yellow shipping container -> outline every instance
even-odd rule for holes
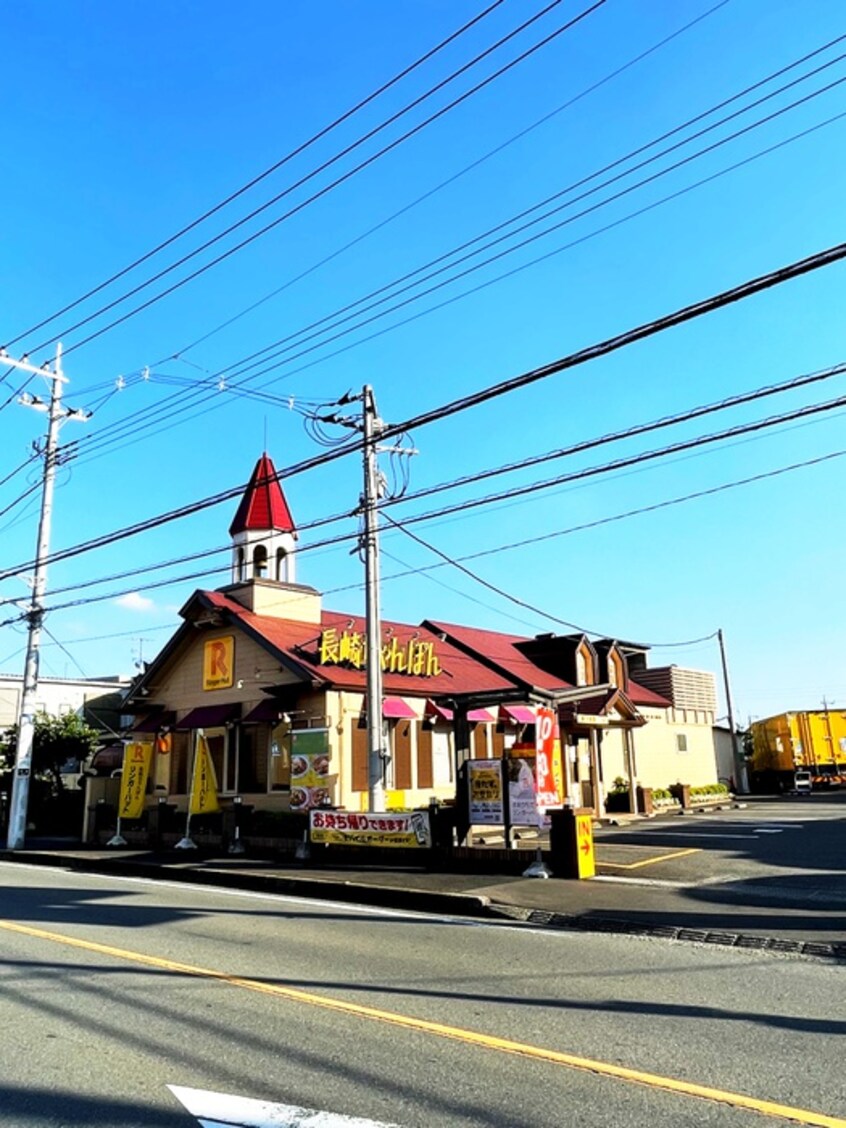
[[[782,714],[751,723],[752,753],[750,772],[753,790],[769,791],[792,789],[795,771],[810,771],[814,788],[846,785],[846,712],[838,708]]]

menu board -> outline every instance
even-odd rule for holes
[[[502,825],[504,821],[502,760],[498,759],[467,760],[468,783],[469,817],[469,825]]]
[[[331,772],[331,758],[328,729],[293,730],[290,735],[291,745],[291,780],[290,809],[302,811],[322,807],[332,800],[328,779]]]

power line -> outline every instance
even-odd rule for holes
[[[799,418],[809,418],[846,405],[846,396],[795,410],[623,458],[495,494],[472,499],[409,517],[402,528],[408,533],[407,525],[427,522],[473,509],[534,494],[563,483],[588,480],[597,476],[644,464],[685,450],[696,449],[740,435],[754,433]],[[120,573],[92,579],[53,590],[53,595],[74,591],[171,567],[178,564],[230,551],[230,545],[178,557],[158,564],[142,566]],[[342,534],[313,543],[298,550],[304,553],[354,540],[356,534]],[[225,567],[167,579],[145,586],[145,590],[154,587],[165,586],[224,571]],[[354,516],[354,513],[342,513],[330,517],[317,519],[299,526],[301,532]],[[407,495],[396,500],[415,500],[418,495]],[[2,599],[0,605],[16,602],[12,599]],[[614,441],[619,435],[607,435],[607,441]]]
[[[429,513],[419,514],[406,519],[406,523],[415,523],[455,513],[464,513],[469,510],[531,494],[568,482],[583,480],[665,457],[670,454],[695,449],[741,435],[748,434],[779,425],[791,420],[811,417],[846,405],[846,395],[834,399],[694,438],[560,475],[542,481],[514,487],[500,492],[462,501]],[[393,502],[382,502],[383,507]]]
[[[614,637],[608,633],[590,629],[563,619],[527,601],[523,600],[502,588],[486,580],[477,573],[468,568],[459,560],[446,554],[429,542],[409,530],[401,523],[395,521],[389,516],[385,516],[388,522],[420,545],[439,557],[444,563],[455,568],[482,586],[509,601],[546,619],[583,634],[605,638]],[[711,634],[695,639],[677,643],[659,645],[666,646],[684,646],[716,638],[716,631]],[[651,647],[658,644],[644,643],[643,645]]]
[[[220,376],[255,359],[266,363],[268,352],[299,337],[418,276],[525,218],[604,175],[791,70],[846,38],[845,34],[788,65],[777,70],[707,110],[688,119],[657,137],[539,201],[446,252],[297,331],[220,370]],[[846,57],[846,52],[834,58],[632,166],[601,182],[589,190],[539,216],[517,229],[428,275],[358,312],[366,312],[472,257],[569,207],[670,154],[840,62]],[[827,86],[809,96],[780,109],[775,114],[761,118],[751,126],[737,132],[660,171],[658,176],[662,176],[763,124],[831,89]],[[601,202],[601,207],[658,178],[654,175]],[[577,218],[589,213],[583,211]]]
[[[25,330],[8,343],[13,344],[67,313],[106,288],[190,232],[315,144],[406,77],[486,17],[505,1],[495,0],[478,14],[397,74],[292,150],[279,160],[185,226],[128,265],[53,314]]]
[[[167,360],[181,358],[189,351],[313,273],[435,195],[510,146],[653,54],[728,4],[729,0],[720,1],[592,84],[517,132],[413,200],[374,225],[291,279],[209,330],[200,337],[176,350],[173,354],[157,362],[161,364]]]
[[[69,353],[96,339],[174,292],[252,243],[333,190],[415,135],[519,64],[597,9],[605,4],[607,0],[595,0],[592,5],[447,104],[339,176],[287,211],[187,275],[66,349]],[[384,123],[253,212],[138,286],[56,335],[66,336],[158,280],[223,238],[334,163],[405,112],[497,48],[501,44],[495,44],[457,72]],[[553,0],[548,6],[501,41],[507,41],[564,0]],[[42,348],[57,338],[53,337],[36,347]]]
[[[846,448],[823,455],[711,487],[563,529],[496,546],[454,558],[459,562],[478,559],[497,553],[514,550],[660,510],[776,477],[802,469],[827,463],[846,456]],[[56,611],[115,598],[139,589],[128,589],[60,604],[48,609],[51,613]],[[217,574],[219,570],[200,572],[143,586],[143,591]],[[384,582],[428,572],[447,565],[443,562],[382,576]],[[669,648],[675,646],[687,646],[714,637],[710,636],[674,643],[649,643],[653,648]],[[360,582],[329,589],[323,595],[329,595],[351,590],[360,590],[363,586]],[[20,620],[21,616],[7,619],[0,623],[0,627],[13,625]],[[324,545],[315,545],[307,547],[318,548]]]
[[[845,117],[844,111],[753,154],[597,229],[543,255],[469,289],[447,300],[352,343],[294,371],[299,372],[356,347],[498,282],[619,226],[716,179],[750,163]],[[242,387],[248,382],[291,362],[361,328],[365,325],[452,283],[458,279],[504,256],[500,254],[453,278],[444,280],[429,290],[380,313],[367,321],[345,329],[333,338],[319,342],[279,362],[252,374],[236,386]],[[136,426],[135,416],[130,416],[115,428],[113,434],[103,433],[88,436],[82,441],[94,443],[92,450],[101,450],[114,445],[124,446],[121,433],[131,431],[134,442],[139,440],[141,431],[157,425],[158,417],[163,415],[172,420],[174,413],[169,409],[172,397],[168,397],[153,413],[144,413],[145,422]],[[217,403],[193,413],[192,418],[215,409]],[[507,253],[537,239],[533,238],[511,249]],[[574,220],[597,208],[594,207],[586,210]],[[204,393],[200,390],[193,393],[195,399]],[[181,421],[173,421],[168,426],[179,426]],[[190,405],[186,405],[181,412],[189,411]],[[554,230],[565,224],[558,224],[549,230]]]
[[[554,361],[419,414],[399,424],[386,424],[380,436],[380,442],[455,415],[564,371],[574,368],[675,327],[842,260],[846,255],[846,243],[840,243],[705,299],[643,324]],[[239,495],[246,487],[240,485],[119,530],[82,542],[51,555],[50,562],[66,559],[140,533],[229,500]],[[358,443],[350,446],[326,451],[291,466],[277,474],[277,479],[288,478],[337,459],[358,448]],[[0,581],[31,566],[29,562],[0,572]]]

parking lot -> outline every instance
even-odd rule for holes
[[[842,894],[846,901],[846,792],[833,792],[805,797],[751,798],[742,800],[740,809],[658,817],[619,827],[602,827],[595,832],[597,870],[602,877],[639,883],[697,885],[743,882],[748,888],[762,887],[775,892],[781,889],[795,898],[796,892]]]

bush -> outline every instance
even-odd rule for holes
[[[652,789],[652,795],[653,801],[658,800],[671,800],[673,797],[671,793],[668,789],[658,788]]]
[[[730,793],[727,785],[720,783],[710,784],[691,788],[691,797],[716,796],[726,796]]]

